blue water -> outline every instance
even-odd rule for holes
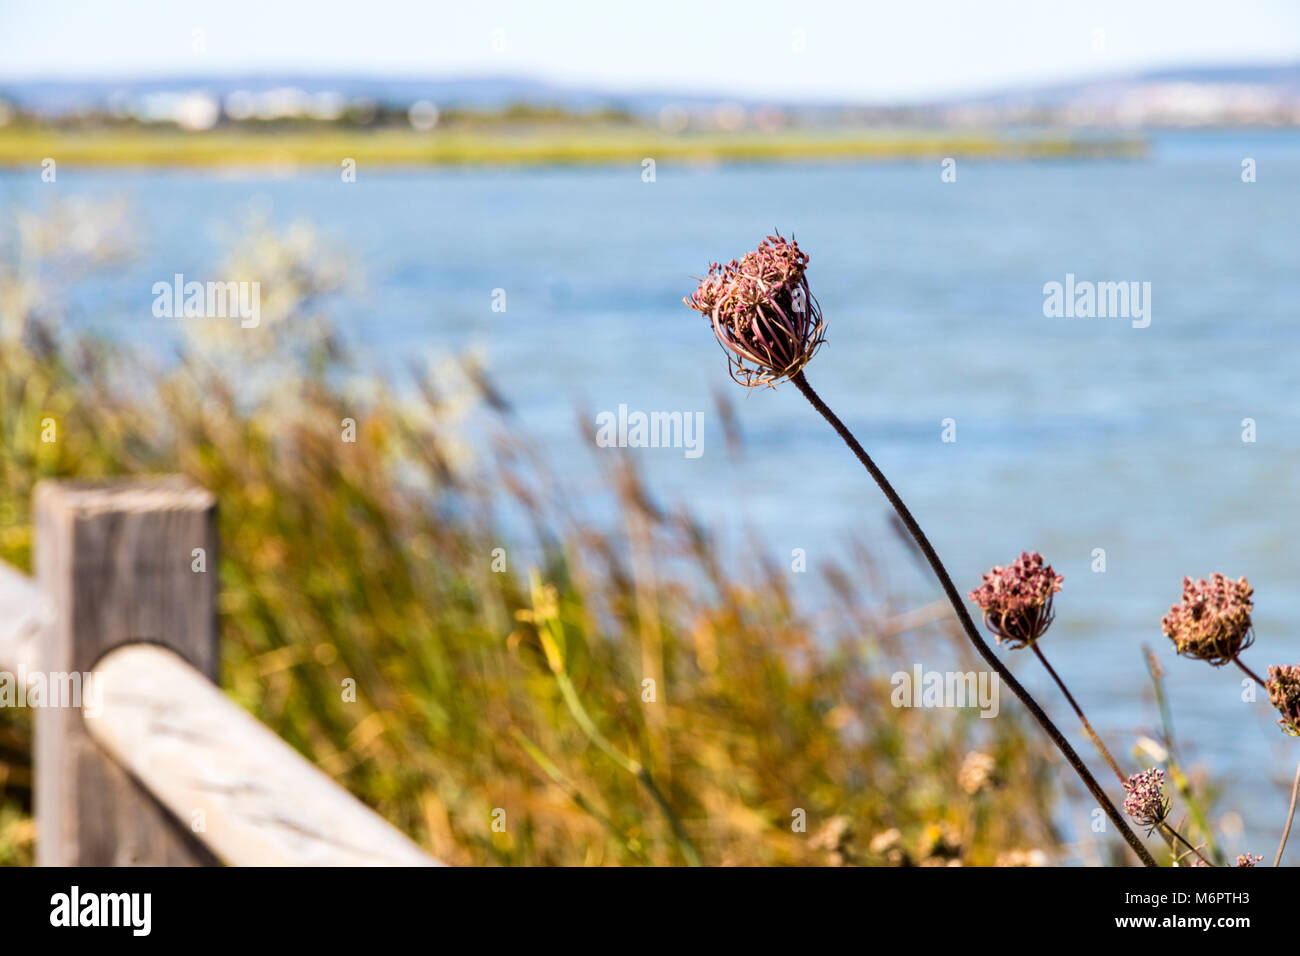
[[[637,450],[662,500],[686,502],[743,554],[744,531],[752,531],[782,560],[801,547],[815,572],[791,577],[812,611],[825,599],[815,565],[864,538],[881,558],[888,585],[914,607],[938,596],[887,528],[885,503],[826,425],[790,386],[746,394],[727,379],[723,358],[703,320],[679,303],[711,260],[738,255],[775,227],[794,234],[812,257],[809,277],[829,323],[828,344],[809,370],[810,380],[866,444],[909,503],[963,588],[1023,549],[1040,549],[1067,579],[1046,649],[1125,764],[1136,736],[1159,728],[1139,649],[1150,642],[1165,663],[1181,748],[1225,786],[1215,819],[1239,811],[1244,833],[1227,821],[1226,847],[1273,856],[1300,743],[1278,733],[1266,698],[1244,703],[1239,673],[1176,658],[1158,626],[1184,575],[1247,574],[1256,588],[1258,644],[1246,656],[1255,667],[1300,661],[1297,501],[1300,466],[1300,249],[1300,134],[1273,132],[1160,136],[1146,161],[979,164],[958,159],[958,182],[941,183],[938,163],[683,167],[660,161],[655,183],[642,183],[640,167],[575,170],[368,172],[346,185],[330,170],[288,176],[60,170],[57,187],[13,170],[0,175],[0,204],[38,211],[55,196],[127,197],[139,255],[64,292],[77,323],[104,329],[145,351],[161,350],[176,330],[150,314],[152,284],[177,272],[209,279],[251,205],[279,224],[311,221],[365,282],[358,296],[334,310],[347,336],[377,368],[477,348],[543,451],[581,489],[597,494],[601,462],[575,428],[575,409],[704,412],[703,455],[689,460],[680,449]],[[1043,285],[1070,273],[1082,280],[1151,282],[1151,326],[1139,330],[1122,318],[1043,318]],[[749,447],[742,473],[724,449],[712,392],[730,391]],[[1028,656],[1012,662],[1085,752],[1086,744]],[[1257,182],[1241,182],[1242,158],[1257,160]],[[1091,571],[1094,548],[1106,549],[1106,573]],[[490,310],[495,288],[507,290],[506,312]],[[942,442],[942,420],[955,420],[957,441]],[[1255,419],[1257,441],[1242,442],[1244,418]],[[945,670],[952,662],[931,656],[923,664]]]

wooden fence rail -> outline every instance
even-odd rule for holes
[[[220,692],[214,683],[219,662],[216,605],[217,548],[214,499],[182,478],[93,483],[45,482],[35,497],[36,582],[0,563],[0,667],[39,677],[48,697],[33,708],[37,862],[43,865],[436,865],[414,843],[341,788]]]

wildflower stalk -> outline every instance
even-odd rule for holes
[[[1193,854],[1208,866],[1215,865],[1208,859],[1194,846],[1189,842],[1174,828],[1167,823],[1162,823],[1160,830],[1179,840]]]
[[[1239,656],[1234,655],[1233,660],[1241,670],[1262,687],[1267,687],[1266,681],[1260,678],[1257,674],[1241,661]]]
[[[1274,867],[1279,867],[1293,822],[1297,804],[1297,797],[1300,792],[1300,763],[1298,765],[1291,793],[1290,804],[1286,822],[1279,846],[1275,858]]]
[[[549,666],[566,705],[578,726],[593,744],[644,786],[668,822],[682,855],[690,866],[700,866],[701,862],[680,820],[648,769],[638,761],[622,752],[609,741],[596,725],[583,704],[568,674],[561,648],[563,636],[554,597],[543,588],[535,571],[531,576],[534,611],[530,612],[517,612],[517,616],[534,624]]]
[[[1064,682],[1047,660],[1037,640],[1032,640],[1029,645],[1063,694],[1078,718],[1085,732],[1105,761],[1116,775],[1123,786],[1128,780],[1117,762],[1091,724]],[[1187,847],[1189,851],[1209,866],[1216,865],[1208,859],[1176,829],[1165,820],[1161,820],[1155,830],[1159,833],[1166,844],[1173,852],[1175,839]]]
[[[1115,759],[1091,725],[1081,708],[1055,670],[1050,664],[1041,650],[1037,641],[1031,644],[1033,651],[1062,692],[1077,716],[1086,734],[1109,766],[1116,775],[1122,785],[1127,779]]]
[[[816,393],[801,370],[788,378],[829,423],[874,479],[925,557],[951,604],[959,622],[980,655],[1025,706],[1076,772],[1130,846],[1146,866],[1157,867],[1157,862],[1128,824],[1059,729],[995,654],[980,634],[948,572],[914,517],[882,472],[848,429]]]
[[[1225,859],[1214,841],[1212,828],[1208,824],[1204,811],[1187,777],[1182,770],[1177,754],[1171,713],[1159,664],[1151,649],[1144,646],[1143,651],[1161,719],[1163,742],[1166,751],[1164,762],[1176,789],[1188,808],[1194,825],[1204,837],[1206,847],[1216,865],[1222,865]]]
[[[630,843],[626,836],[611,819],[592,804],[577,787],[542,750],[517,728],[512,728],[512,735],[525,752],[552,781],[564,790],[575,805],[599,822],[606,831],[631,855],[645,859],[644,851]]]

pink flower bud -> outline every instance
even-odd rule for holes
[[[1053,595],[1061,590],[1063,576],[1056,574],[1051,566],[1046,566],[1040,553],[1024,553],[1008,567],[996,566],[983,576],[984,584],[969,593],[967,597],[983,610],[984,622],[1000,643],[1006,641],[1013,650],[1033,643],[1045,633],[1053,619]]]
[[[1157,769],[1149,769],[1130,776],[1124,787],[1127,794],[1124,804],[1125,811],[1140,825],[1147,827],[1149,832],[1165,820],[1170,808],[1170,803],[1163,791],[1164,771]]]
[[[1292,736],[1300,736],[1300,666],[1275,666],[1268,667],[1268,678],[1265,683],[1271,704],[1282,714],[1278,722],[1284,732]]]
[[[750,387],[782,381],[798,373],[811,359],[824,340],[824,324],[818,304],[810,292],[805,273],[808,257],[792,238],[789,242],[778,234],[766,238],[757,249],[723,266],[714,262],[694,293],[683,302],[709,319],[717,339],[727,353],[731,375],[740,384]]]
[[[1207,581],[1184,578],[1181,604],[1172,606],[1162,621],[1163,633],[1173,641],[1179,654],[1187,657],[1206,661],[1215,666],[1221,666],[1229,662],[1253,643],[1251,615],[1253,590],[1243,576],[1234,582],[1217,572]]]

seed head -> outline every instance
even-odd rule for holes
[[[1265,683],[1271,704],[1282,714],[1278,722],[1285,733],[1300,737],[1300,666],[1275,665],[1268,668],[1268,677]]]
[[[756,249],[724,266],[714,262],[694,293],[683,302],[704,315],[710,322],[717,339],[728,355],[730,373],[735,381],[748,387],[775,383],[797,374],[811,359],[824,340],[824,324],[818,304],[810,292],[805,272],[809,259],[793,239],[787,240],[778,234],[766,238]]]
[[[1045,565],[1041,554],[1025,552],[1009,566],[996,566],[983,576],[984,584],[969,593],[967,597],[981,608],[984,622],[1000,643],[1006,641],[1013,650],[1031,644],[1043,635],[1053,620],[1053,595],[1061,590],[1064,576],[1056,574],[1051,566]]]
[[[1244,576],[1235,582],[1216,572],[1209,581],[1184,578],[1181,604],[1172,606],[1162,621],[1163,631],[1174,643],[1180,655],[1206,661],[1214,666],[1221,666],[1229,662],[1253,643],[1251,615],[1253,590]]]
[[[1164,771],[1153,768],[1131,775],[1124,786],[1127,795],[1124,802],[1124,809],[1137,823],[1148,828],[1148,834],[1166,818],[1170,808],[1170,803],[1163,791]]]

